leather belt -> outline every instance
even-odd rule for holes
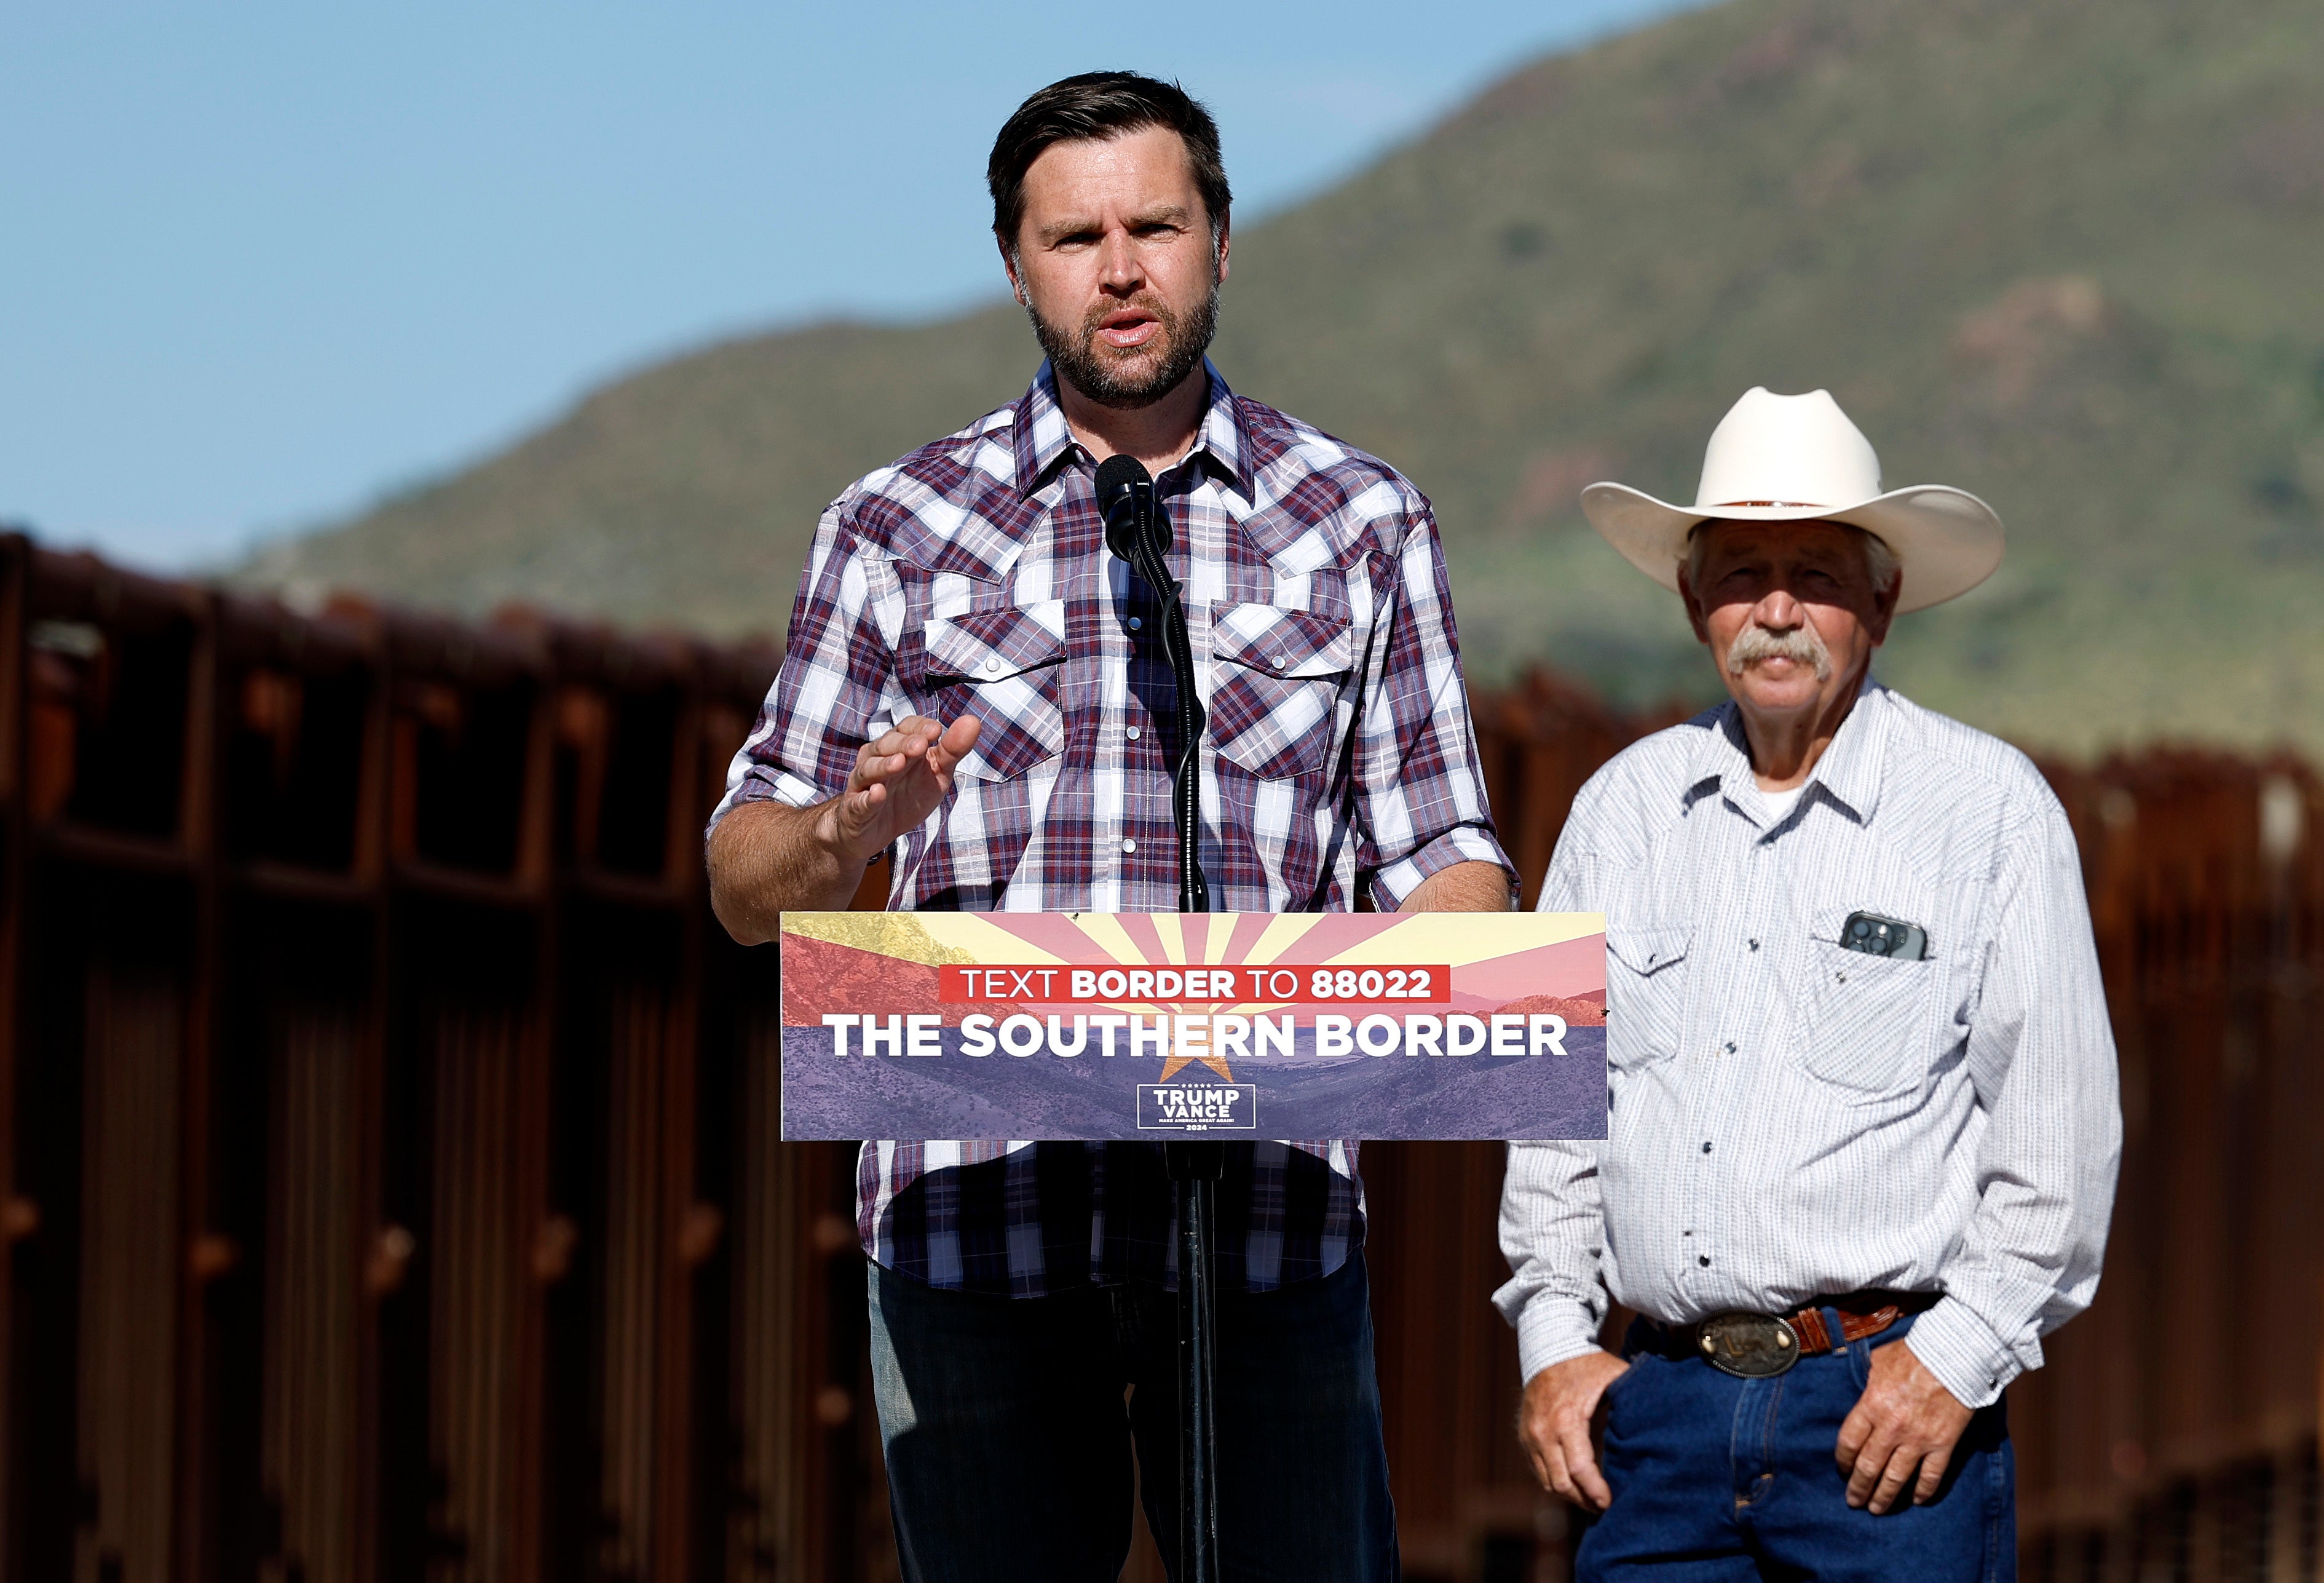
[[[1871,1291],[1841,1295],[1782,1316],[1741,1310],[1722,1313],[1692,1325],[1670,1326],[1641,1316],[1631,1347],[1676,1360],[1701,1359],[1730,1375],[1749,1379],[1783,1375],[1803,1356],[1821,1356],[1887,1330],[1906,1315],[1924,1311],[1938,1301],[1938,1294]],[[1826,1310],[1836,1311],[1840,1321],[1837,1338],[1826,1318]]]

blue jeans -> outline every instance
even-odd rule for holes
[[[1175,1295],[1149,1286],[1093,1288],[1041,1298],[1010,1299],[938,1290],[872,1264],[869,1271],[872,1368],[902,1574],[915,1583],[1115,1583],[1129,1552],[1133,1451],[1147,1520],[1175,1577],[1178,1523]],[[1359,1254],[1332,1275],[1261,1294],[1222,1293],[1217,1300],[1216,1402],[1221,1570],[1228,1583],[1376,1583],[1399,1576],[1363,1264]]]
[[[2015,1578],[2014,1457],[2000,1402],[1978,1412],[1958,1444],[1937,1497],[1927,1505],[1898,1504],[1881,1516],[1849,1507],[1834,1454],[1839,1430],[1867,1384],[1871,1349],[1900,1339],[1910,1319],[1871,1339],[1825,1356],[1803,1358],[1783,1375],[1752,1380],[1735,1378],[1702,1362],[1629,1349],[1632,1367],[1609,1388],[1601,1465],[1614,1500],[1581,1541],[1575,1572],[1581,1581],[1648,1576],[1661,1583],[1744,1583],[1758,1579],[1955,1579],[1995,1583]],[[1827,1310],[1826,1321],[1837,1334],[1838,1318]]]

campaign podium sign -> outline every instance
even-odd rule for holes
[[[1056,1141],[1347,1137],[1413,1140],[1603,1139],[1606,1126],[1604,917],[1595,913],[1262,914],[794,912],[782,916],[779,942],[784,1139],[932,1138]]]

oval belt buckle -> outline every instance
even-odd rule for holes
[[[1785,1319],[1771,1315],[1736,1310],[1716,1316],[1697,1326],[1698,1345],[1704,1358],[1721,1371],[1744,1379],[1781,1375],[1795,1364],[1799,1356],[1798,1338]]]

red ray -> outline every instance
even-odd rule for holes
[[[1398,921],[1396,914],[1329,914],[1318,916],[1314,923],[1287,950],[1290,956],[1301,961],[1318,962],[1328,960],[1339,954],[1374,937]]]
[[[1157,928],[1148,914],[1118,914],[1120,924],[1130,940],[1139,949],[1147,960],[1158,962],[1167,959]]]
[[[1602,936],[1593,935],[1453,967],[1454,1009],[1490,1008],[1524,996],[1543,994],[1565,997],[1583,997],[1603,990],[1605,973]]]
[[[1224,952],[1224,959],[1233,964],[1247,960],[1250,951],[1271,923],[1276,915],[1269,913],[1248,913],[1238,915]]]
[[[1185,915],[1182,921],[1182,932],[1185,941],[1184,961],[1188,966],[1202,964],[1206,960],[1205,951],[1211,920],[1208,914]]]
[[[1094,942],[1069,915],[1033,913],[986,913],[986,921],[1065,962],[1111,962],[1111,954]]]

